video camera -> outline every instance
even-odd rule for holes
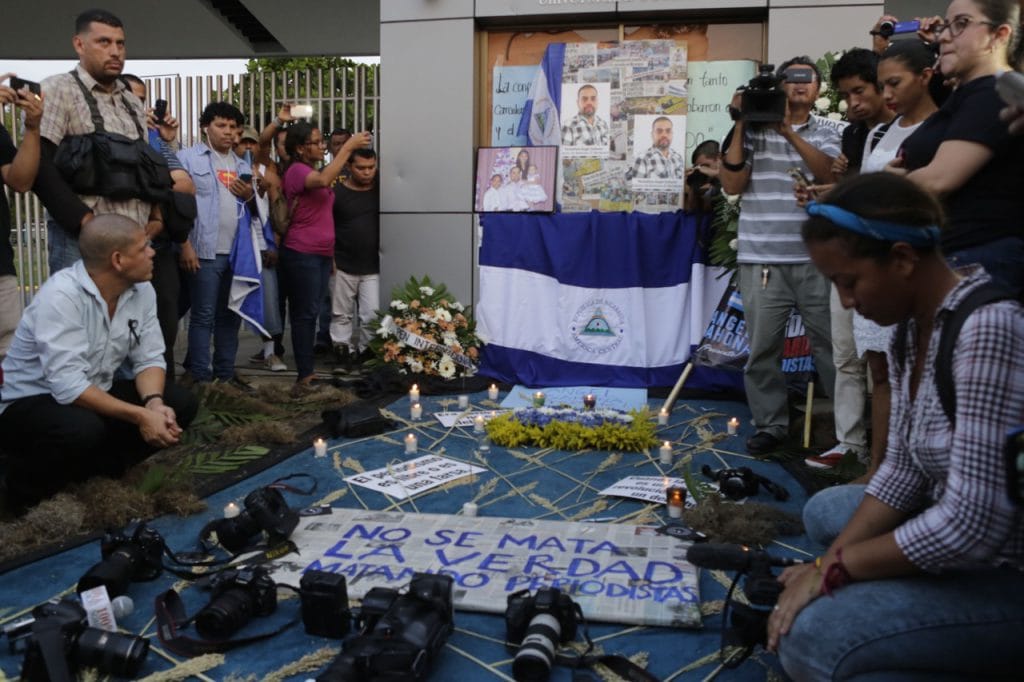
[[[757,75],[742,88],[740,109],[729,108],[733,120],[742,120],[749,123],[777,123],[785,120],[787,95],[781,86],[785,83],[811,83],[814,79],[814,71],[810,69],[788,70],[784,74],[775,75],[773,64],[761,64]]]
[[[435,658],[454,629],[453,580],[451,576],[415,573],[405,594],[393,589],[378,587],[372,589],[364,596],[359,617],[360,634],[344,642],[341,654],[316,678],[317,682],[371,682],[378,680],[408,681],[426,679]]]
[[[159,577],[163,571],[162,558],[165,548],[165,543],[159,532],[141,522],[130,536],[124,531],[112,532],[108,531],[101,542],[101,551],[102,561],[94,565],[80,579],[76,589],[80,593],[100,585],[105,586],[110,597],[113,598],[126,593],[130,583],[149,581]]]
[[[505,616],[507,634],[506,642],[519,647],[513,661],[513,675],[516,680],[548,680],[559,646],[575,639],[578,625],[583,621],[582,610],[568,594],[551,587],[542,587],[532,596],[527,589],[508,595]]]
[[[20,677],[27,682],[71,682],[80,666],[97,668],[102,674],[128,678],[136,678],[149,651],[149,640],[140,637],[89,627],[86,610],[74,597],[59,601],[50,601],[34,608],[31,617],[5,626],[2,632],[9,638],[9,647],[12,654],[22,650],[25,654]]]
[[[200,532],[200,542],[204,541],[212,535],[216,533],[217,543],[233,554],[238,554],[250,546],[257,535],[265,532],[270,543],[287,539],[298,523],[299,517],[297,512],[290,508],[280,491],[275,488],[263,487],[249,493],[244,500],[244,509],[236,517],[217,519],[207,524]]]
[[[687,561],[702,568],[735,571],[736,575],[728,591],[723,612],[721,640],[721,658],[724,668],[735,668],[746,659],[757,645],[765,646],[767,638],[767,621],[782,589],[781,585],[770,569],[802,563],[798,560],[773,556],[762,550],[754,550],[742,545],[703,543],[691,545],[687,552]],[[747,605],[733,601],[732,596],[740,578],[745,575],[743,590],[751,604]],[[726,652],[729,647],[739,647],[739,652]]]
[[[880,23],[877,30],[870,33],[877,35],[887,39],[894,35],[901,34],[916,33],[921,27],[920,21],[916,20],[898,22],[894,22],[890,20],[885,20]]]

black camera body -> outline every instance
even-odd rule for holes
[[[453,580],[451,576],[420,573],[415,573],[405,594],[388,588],[372,588],[364,598],[359,620],[362,627],[359,635],[344,642],[341,654],[316,678],[318,682],[372,682],[378,680],[408,681],[426,679],[434,660],[454,628]]]
[[[759,68],[759,72],[744,88],[741,96],[740,119],[750,123],[776,123],[785,120],[787,96],[781,86],[783,79],[774,75],[774,64],[762,64]]]
[[[209,584],[212,594],[210,601],[195,617],[196,630],[203,637],[209,639],[226,639],[246,624],[252,617],[272,615],[277,608],[277,588],[267,569],[256,565],[256,567],[225,571],[214,575]]]
[[[757,494],[761,486],[770,491],[776,500],[783,501],[789,499],[789,493],[784,487],[757,473],[748,467],[724,468],[716,471],[707,465],[703,465],[701,469],[703,475],[709,479],[718,483],[720,492],[729,499],[738,500]]]
[[[349,606],[345,576],[320,570],[310,570],[303,574],[300,580],[300,595],[302,618],[307,634],[336,639],[340,639],[347,635],[350,629],[351,613]]]
[[[527,589],[508,595],[505,615],[506,625],[506,643],[519,646],[513,661],[513,674],[516,680],[545,680],[549,677],[559,646],[575,639],[578,625],[582,622],[582,611],[569,595],[553,587],[542,587],[532,596]]]
[[[111,598],[125,594],[130,583],[149,581],[159,577],[163,569],[162,560],[165,544],[159,532],[143,523],[138,525],[132,534],[128,535],[125,531],[112,532],[108,531],[101,542],[101,551],[102,561],[93,566],[80,579],[76,588],[79,593],[101,585],[105,586]]]
[[[298,523],[299,517],[297,511],[290,508],[281,492],[272,487],[263,487],[249,493],[244,500],[244,509],[236,517],[218,519],[206,525],[200,533],[200,538],[203,539],[216,532],[218,543],[230,552],[236,554],[247,548],[255,536],[264,531],[271,542],[288,538]]]
[[[4,632],[8,637],[11,654],[23,649],[25,654],[20,677],[27,682],[71,682],[80,666],[97,668],[102,674],[130,678],[137,676],[148,654],[149,641],[144,638],[89,627],[85,610],[75,598],[68,598],[63,600],[47,602],[33,609],[32,617],[5,627]]]

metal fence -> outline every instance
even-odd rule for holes
[[[201,142],[199,119],[204,106],[214,101],[228,101],[241,109],[250,125],[260,130],[275,117],[285,102],[313,105],[313,120],[325,134],[336,128],[347,128],[353,131],[378,128],[380,66],[376,65],[355,65],[336,69],[254,73],[224,76],[184,77],[177,76],[146,78],[149,107],[158,99],[168,100],[168,111],[180,121],[179,138],[183,148]],[[24,305],[48,276],[46,223],[43,208],[34,194],[16,194],[4,186],[11,207],[12,241]],[[17,144],[20,137],[20,123],[14,124],[12,107],[3,110],[3,121]]]

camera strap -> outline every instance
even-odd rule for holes
[[[240,565],[253,565],[266,563],[291,553],[299,553],[296,544],[290,540],[285,540],[271,546],[263,548],[260,552],[245,556],[240,562],[238,558],[249,550],[244,551],[224,559],[216,559],[205,561],[198,560],[194,561],[182,559],[182,554],[168,554],[177,564],[187,566],[216,567],[212,570],[199,573],[192,570],[178,569],[164,565],[164,569],[176,576],[188,580],[194,580],[206,578],[215,573],[226,570],[236,568]]]
[[[186,616],[184,605],[179,595],[173,588],[156,597],[154,610],[157,624],[157,634],[162,644],[173,653],[190,658],[209,653],[223,653],[253,643],[268,639],[283,632],[300,622],[302,616],[297,616],[273,631],[244,638],[225,640],[205,640],[193,638],[180,634],[179,630],[188,627],[195,618]],[[279,584],[277,586],[296,590],[292,586]]]
[[[574,602],[573,608],[577,618],[582,626],[583,638],[587,645],[586,651],[579,655],[573,655],[557,654],[554,659],[555,664],[562,665],[578,670],[583,667],[592,668],[598,665],[604,665],[617,675],[631,682],[659,682],[657,678],[647,671],[620,654],[611,654],[589,655],[595,645],[589,634],[588,624],[579,604]]]

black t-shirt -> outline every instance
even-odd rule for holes
[[[334,186],[335,196],[333,211],[335,230],[335,262],[338,269],[346,273],[356,275],[378,274],[380,270],[379,252],[380,248],[379,188],[376,184],[370,189],[362,191],[352,190],[341,184]]]
[[[865,144],[870,128],[863,121],[857,121],[850,124],[843,130],[841,144],[841,150],[848,160],[848,168],[850,174],[859,172],[863,159]]]
[[[942,141],[961,140],[981,144],[993,151],[994,156],[960,188],[942,198],[947,214],[947,226],[942,237],[942,248],[946,254],[1008,237],[1024,237],[1024,137],[1010,135],[1006,123],[999,120],[998,113],[1005,106],[995,90],[995,76],[974,79],[955,90],[941,108],[925,121],[903,144],[905,168],[913,170],[929,165]]]
[[[0,182],[0,276],[9,275],[16,275],[14,263],[14,253],[11,239],[10,208],[4,191]],[[17,150],[6,128],[0,123],[0,166],[11,164],[16,156]]]

